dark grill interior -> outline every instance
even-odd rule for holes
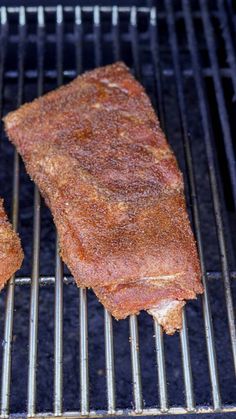
[[[159,116],[161,123],[174,150],[184,175],[189,213],[198,243],[206,290],[204,296],[187,304],[183,331],[171,337],[164,336],[159,326],[145,313],[120,322],[113,321],[98,302],[91,291],[78,290],[66,268],[55,255],[56,235],[50,212],[40,199],[21,162],[3,132],[0,151],[0,168],[1,194],[14,225],[21,235],[25,258],[22,269],[0,295],[0,334],[2,342],[0,346],[1,400],[1,417],[19,414],[32,416],[40,412],[66,416],[68,411],[76,417],[85,416],[138,413],[157,415],[163,412],[183,414],[189,412],[236,411],[236,341],[233,304],[236,292],[235,225],[236,184],[235,141],[236,129],[235,106],[236,88],[235,15],[231,1],[167,1],[157,1],[157,8],[77,7],[1,8],[0,61],[0,99],[2,115],[39,95],[73,79],[78,73],[122,59],[132,70],[145,87]]]

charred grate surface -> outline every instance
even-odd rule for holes
[[[92,292],[78,289],[58,256],[56,235],[49,211],[41,201],[38,191],[30,181],[18,156],[2,132],[0,151],[0,169],[1,193],[4,197],[15,229],[21,233],[26,258],[17,278],[12,278],[0,297],[0,345],[1,401],[0,417],[59,417],[148,415],[225,412],[236,412],[236,340],[233,301],[236,289],[235,226],[236,182],[235,136],[236,132],[235,111],[236,84],[235,11],[230,1],[182,1],[160,0],[156,8],[116,7],[40,7],[0,8],[0,111],[2,115],[41,94],[69,81],[83,71],[121,59],[125,61],[145,87],[153,102],[163,127],[176,154],[184,175],[189,212],[197,240],[204,278],[205,294],[196,301],[188,303],[183,319],[183,331],[171,337],[163,336],[161,328],[145,313],[116,323],[97,301]]]

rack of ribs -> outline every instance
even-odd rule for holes
[[[59,236],[61,255],[79,286],[92,288],[103,305],[118,319],[147,309],[170,335],[182,326],[182,309],[186,300],[195,298],[197,294],[203,292],[198,255],[185,204],[183,179],[174,155],[160,127],[159,122],[146,93],[123,63],[118,62],[83,74],[68,84],[43,96],[7,115],[4,121],[7,133],[24,160],[28,173],[38,186],[52,212]]]

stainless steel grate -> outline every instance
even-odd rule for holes
[[[123,415],[147,415],[224,412],[236,412],[235,385],[236,357],[236,338],[233,303],[236,274],[235,243],[236,163],[233,138],[235,134],[236,56],[233,34],[235,30],[231,4],[222,0],[215,2],[182,0],[182,2],[163,0],[155,8],[117,7],[37,7],[1,8],[0,59],[0,115],[69,80],[82,71],[120,59],[125,60],[146,88],[156,107],[162,126],[169,136],[185,176],[187,197],[200,255],[205,293],[202,298],[202,307],[196,302],[189,303],[183,318],[183,329],[179,336],[169,337],[163,336],[161,328],[144,314],[130,317],[128,327],[119,343],[121,348],[129,338],[131,370],[129,381],[129,366],[123,352],[118,351],[116,336],[117,328],[128,323],[124,321],[115,326],[109,313],[104,310],[104,321],[101,320],[101,307],[89,291],[79,289],[80,304],[77,317],[64,317],[71,305],[65,295],[72,287],[74,294],[78,293],[72,278],[67,274],[58,254],[57,240],[48,226],[51,221],[36,187],[32,198],[32,185],[26,175],[19,158],[2,133],[0,178],[8,207],[12,181],[12,222],[16,231],[19,225],[27,257],[19,276],[11,279],[6,291],[0,295],[0,309],[2,313],[5,303],[5,315],[0,318],[0,328],[2,347],[1,417],[67,417]],[[64,355],[69,322],[74,322],[77,330],[72,337],[75,342],[79,333],[78,361],[79,369],[70,373],[78,376],[73,404],[66,408],[65,392],[70,386],[70,379],[65,382],[68,359]],[[95,332],[89,326],[93,309],[104,325],[104,334],[105,376],[99,368],[95,386],[91,378],[90,341],[94,339],[92,351],[95,361],[97,348]],[[52,301],[50,291],[54,288],[54,335],[47,344],[41,327],[40,293],[43,289],[45,300]],[[52,348],[50,368],[44,375],[40,373],[41,365],[38,359],[51,343]],[[101,398],[98,409],[89,398],[94,386]],[[158,389],[151,402],[146,399],[153,383]],[[44,330],[49,328],[50,314],[45,313]],[[125,401],[131,385],[133,392],[133,400]],[[205,394],[199,397],[196,390],[205,386]],[[182,356],[182,369],[177,367],[180,352]],[[145,340],[149,341],[144,356],[142,350]],[[37,399],[40,385],[42,395],[39,403]],[[47,393],[51,394],[50,401],[44,404]],[[29,321],[29,329],[25,325],[25,315]],[[28,232],[31,227],[33,232],[32,241]],[[146,367],[153,355],[151,368]],[[153,347],[149,337],[154,333]],[[49,263],[55,250],[54,263]],[[14,322],[19,322],[15,335]],[[54,376],[48,381],[51,370]],[[182,384],[185,396],[181,397]],[[50,269],[45,274],[44,265]],[[122,406],[122,397],[126,404]]]

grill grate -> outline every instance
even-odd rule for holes
[[[91,328],[93,312],[101,319],[102,308],[90,292],[79,289],[80,306],[77,314],[64,321],[69,305],[66,295],[72,288],[74,294],[78,293],[73,281],[60,260],[57,239],[48,225],[52,222],[35,186],[34,191],[17,154],[4,137],[2,143],[0,177],[8,208],[12,205],[12,220],[15,230],[19,227],[27,257],[19,276],[10,280],[7,290],[1,294],[0,305],[2,313],[5,295],[5,316],[0,319],[0,331],[2,338],[2,353],[1,418],[17,415],[32,417],[78,417],[85,416],[182,414],[190,412],[204,413],[236,411],[236,401],[232,395],[235,388],[236,354],[236,338],[233,302],[236,275],[235,254],[235,231],[236,175],[235,146],[232,139],[235,133],[236,55],[232,33],[234,22],[229,10],[230,2],[219,0],[213,5],[203,0],[181,2],[167,0],[158,2],[157,8],[114,7],[37,7],[1,8],[0,59],[0,109],[1,115],[38,95],[71,79],[84,70],[122,59],[132,68],[136,76],[145,86],[157,109],[161,124],[167,133],[178,158],[185,177],[187,198],[197,241],[202,268],[205,293],[202,297],[202,309],[194,302],[189,303],[183,315],[183,329],[179,336],[163,336],[161,328],[145,314],[114,324],[109,313],[104,310],[104,327],[105,381],[99,378],[104,373],[98,370],[97,385],[91,377],[90,342],[98,336]],[[48,344],[52,346],[50,367],[54,375],[51,381],[40,372],[41,365],[38,360],[42,352],[43,332],[40,328],[40,294],[43,289],[45,300],[51,302],[50,289],[54,289],[54,336]],[[65,375],[69,358],[64,356],[69,322],[74,322],[79,336],[79,369],[74,405],[66,409],[66,385],[73,392]],[[144,395],[147,384],[157,382],[158,392],[150,405]],[[98,409],[90,398],[93,387],[98,391],[106,383],[106,396],[102,395]],[[20,361],[27,359],[27,393],[21,392],[19,377],[26,370]],[[173,403],[172,378],[177,386],[182,379],[185,401],[177,390],[178,401]],[[125,365],[126,334],[130,341],[131,377],[128,381],[129,367]],[[132,384],[133,400],[120,407],[122,398]],[[117,328],[121,328],[123,354],[118,350],[116,336]],[[49,392],[51,396],[49,403],[37,400],[40,385],[44,396]],[[150,353],[154,354],[157,372],[147,367]],[[151,349],[142,343],[154,332],[154,343]],[[182,372],[175,366],[178,362],[178,339],[182,358]],[[207,390],[208,380],[201,384],[201,364],[204,368],[203,377],[208,376],[211,396]],[[202,385],[209,397],[199,397],[196,390]],[[27,313],[17,301],[18,289],[21,289],[21,303],[27,306]],[[92,359],[95,366],[94,351],[102,351],[94,342]],[[18,317],[21,325],[15,335],[14,325]],[[13,181],[12,204],[9,200],[11,179]],[[26,314],[29,319],[29,330],[24,324]],[[33,231],[33,240],[28,235],[29,225]],[[23,296],[30,292],[30,302]],[[44,324],[47,330],[47,312]],[[28,403],[21,398],[24,393]],[[227,361],[227,368],[220,364]],[[53,388],[46,386],[53,381]],[[74,333],[72,340],[78,342]],[[21,351],[18,359],[16,350]],[[18,367],[17,374],[12,366]],[[122,393],[119,380],[124,388]]]

